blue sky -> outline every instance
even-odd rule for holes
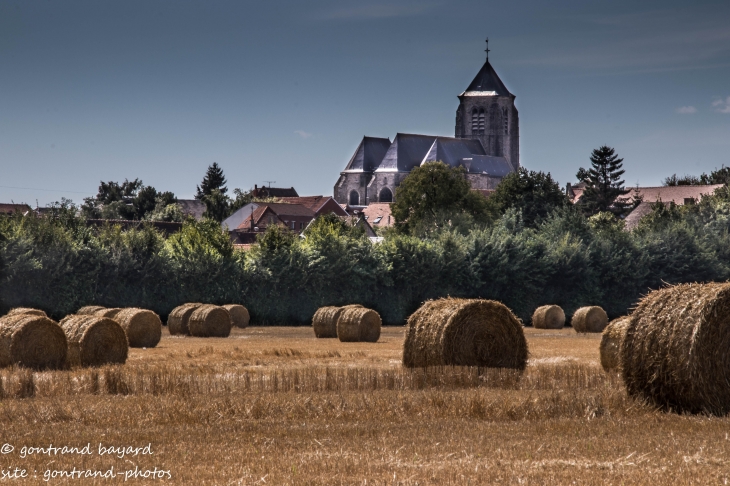
[[[516,99],[520,114],[521,162],[528,169],[548,171],[563,185],[573,179],[578,167],[587,165],[591,150],[606,143],[624,157],[626,185],[658,185],[669,174],[699,174],[730,163],[730,2],[622,1],[387,1],[208,1],[0,0],[0,202],[48,203],[66,196],[77,202],[95,193],[100,181],[135,178],[184,198],[191,198],[208,165],[215,161],[222,165],[232,190],[276,180],[275,186],[295,186],[301,195],[332,194],[332,187],[363,135],[391,137],[400,132],[453,136],[458,97],[483,64],[485,36],[490,36],[491,62]]]

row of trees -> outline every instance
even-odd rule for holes
[[[730,275],[730,191],[725,189],[697,204],[680,207],[659,205],[633,232],[624,231],[621,220],[604,211],[588,217],[576,207],[558,203],[545,214],[534,215],[530,223],[517,204],[508,208],[491,223],[466,231],[449,224],[430,227],[426,237],[394,232],[375,246],[358,230],[331,216],[316,220],[303,239],[283,229],[272,227],[249,252],[235,251],[218,223],[210,220],[184,223],[182,231],[166,238],[150,226],[124,232],[118,227],[89,228],[71,205],[59,205],[49,217],[18,216],[0,219],[0,288],[4,309],[17,306],[41,307],[57,319],[87,304],[149,307],[164,316],[177,305],[190,301],[221,303],[239,302],[249,307],[254,322],[266,324],[308,323],[317,307],[358,302],[378,310],[386,323],[401,324],[424,300],[448,295],[497,299],[509,306],[526,322],[537,306],[549,303],[561,304],[568,313],[585,304],[602,305],[612,317],[625,313],[645,291],[670,283],[729,279]]]

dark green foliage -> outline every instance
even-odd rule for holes
[[[580,182],[586,183],[586,188],[579,203],[588,215],[609,211],[621,216],[627,212],[629,204],[615,201],[617,197],[628,192],[623,186],[625,181],[620,178],[625,172],[622,168],[623,160],[616,155],[614,149],[607,146],[601,146],[599,149],[594,149],[590,157],[591,165],[588,170],[580,168],[576,174]]]
[[[134,306],[149,308],[165,317],[173,307],[185,302],[240,303],[248,307],[254,324],[308,324],[319,306],[359,303],[378,310],[386,324],[401,324],[425,300],[448,295],[497,299],[513,309],[526,323],[536,307],[546,304],[560,304],[569,316],[580,305],[601,305],[612,318],[626,313],[645,291],[670,283],[727,280],[730,276],[730,190],[724,189],[692,206],[659,205],[630,233],[612,213],[600,212],[588,218],[574,206],[557,206],[530,227],[523,222],[523,207],[511,207],[495,223],[466,231],[450,226],[430,230],[425,238],[396,232],[387,234],[383,243],[372,244],[361,229],[333,216],[318,218],[302,236],[273,225],[248,252],[236,251],[216,221],[186,221],[181,231],[167,238],[149,225],[136,230],[122,230],[119,226],[87,227],[68,200],[54,205],[47,217],[17,215],[0,219],[0,294],[4,308],[25,306],[41,308],[57,319],[87,304],[121,307]]]
[[[727,185],[730,181],[730,168],[723,167],[712,171],[709,175],[703,172],[700,176],[686,175],[679,177],[675,174],[665,179],[663,185],[668,186],[697,185],[704,185],[723,184]]]
[[[424,235],[443,229],[450,229],[457,218],[459,227],[471,227],[475,223],[482,223],[488,221],[488,214],[486,210],[486,199],[480,192],[472,191],[463,167],[452,168],[441,162],[430,162],[414,169],[410,173],[396,189],[395,201],[390,208],[396,223],[396,227],[401,233],[408,234]]]
[[[142,181],[138,179],[132,181],[126,180],[121,184],[111,181],[101,182],[96,196],[92,198],[84,198],[84,204],[80,207],[83,217],[90,219],[111,219],[133,220],[154,219],[151,215],[178,201],[172,192],[159,193],[153,186],[144,186]],[[181,220],[169,217],[164,220]]]
[[[487,209],[494,219],[501,217],[508,209],[515,208],[522,212],[522,216],[525,226],[533,228],[549,214],[553,209],[567,206],[568,200],[556,181],[552,179],[550,173],[546,174],[542,172],[531,171],[521,168],[506,176],[487,200]]]
[[[226,182],[227,182],[222,170],[218,164],[215,162],[209,166],[207,170],[201,185],[197,187],[195,198],[201,200],[206,196],[210,196],[214,190],[219,190],[221,194],[225,195],[227,192]]]
[[[204,214],[205,217],[216,221],[221,222],[230,215],[230,201],[228,197],[218,189],[213,189],[211,193],[202,197],[202,199],[206,207],[206,210]]]

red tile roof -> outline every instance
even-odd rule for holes
[[[25,212],[32,211],[30,205],[24,204],[0,203],[0,214],[5,214],[10,215],[14,214],[19,211],[22,214],[27,213]]]
[[[390,203],[373,203],[362,209],[362,213],[366,216],[366,219],[371,226],[384,227],[393,226],[395,222],[391,214],[391,210]]]
[[[319,215],[320,213],[330,201],[335,204],[331,204],[332,210],[329,212],[335,212],[339,216],[344,216],[348,214],[343,209],[341,212],[334,209],[335,206],[342,210],[340,205],[336,203],[331,196],[323,196],[290,197],[286,197],[278,198],[283,202],[293,204],[300,204],[312,210],[315,214]]]
[[[721,183],[714,185],[676,186],[644,187],[630,189],[629,193],[617,198],[626,201],[633,201],[636,189],[642,197],[642,201],[650,203],[656,202],[660,200],[665,203],[673,202],[678,205],[683,205],[686,203],[697,202],[705,196],[713,194],[715,190],[723,186]]]

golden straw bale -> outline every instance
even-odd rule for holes
[[[565,324],[565,314],[562,308],[556,305],[546,305],[537,308],[533,314],[532,319],[532,324],[534,328],[543,329],[562,329]]]
[[[189,326],[188,328],[189,319],[193,312],[199,307],[203,305],[202,303],[187,303],[173,309],[168,317],[167,324],[168,330],[171,335],[190,335]]]
[[[103,317],[114,319],[118,313],[123,309],[121,308],[103,308],[93,313],[94,316]]]
[[[228,337],[231,330],[231,319],[229,313],[225,308],[214,305],[206,304],[197,308],[190,316],[188,323],[189,331],[191,336],[202,337]]]
[[[318,338],[337,338],[337,321],[344,307],[330,306],[326,306],[324,307],[320,307],[315,313],[312,319],[312,323],[315,335]]]
[[[343,307],[341,312],[337,318],[336,328],[337,330],[337,336],[341,342],[377,342],[380,336],[382,323],[381,317],[376,311],[357,305],[349,305]]]
[[[10,366],[14,364],[33,369],[58,369],[64,366],[67,353],[67,339],[59,324],[47,317],[30,314],[17,314],[17,315],[0,318],[0,367]]]
[[[38,316],[47,317],[47,314],[43,311],[38,309],[30,308],[24,308],[16,308],[12,309],[8,312],[7,316],[26,314],[34,315]]]
[[[97,306],[91,305],[93,306],[84,306],[79,309],[78,310],[75,315],[95,315],[96,312],[106,309],[102,306]]]
[[[645,296],[632,313],[621,348],[621,373],[629,395],[647,400],[660,408],[681,413],[706,413],[726,416],[730,411],[730,362],[728,351],[730,347],[730,327],[727,320],[730,315],[730,283],[696,284],[677,285],[654,291]]]
[[[232,322],[232,325],[241,328],[246,328],[248,325],[250,320],[250,316],[247,308],[241,305],[237,304],[230,304],[222,306],[224,308],[228,311]]]
[[[600,306],[588,306],[577,309],[573,316],[571,322],[571,324],[575,331],[581,333],[599,333],[603,331],[608,324],[608,317],[605,311]]]
[[[126,334],[120,325],[110,318],[101,316],[73,315],[63,319],[60,324],[66,335],[69,349],[67,362],[73,366],[100,366],[106,364],[116,363],[121,364],[125,363],[128,355],[128,343]]]
[[[447,366],[454,365],[505,368],[524,370],[528,360],[528,350],[522,324],[508,307],[498,302],[489,300],[445,298],[426,302],[414,313],[408,319],[405,339],[403,347],[403,365],[407,367]]]
[[[162,323],[158,315],[152,311],[138,308],[125,308],[118,313],[114,320],[118,322],[124,330],[127,336],[129,347],[154,347],[159,343],[161,336]]]
[[[603,369],[607,371],[619,369],[620,363],[620,350],[621,344],[630,320],[629,316],[622,316],[610,322],[603,332],[600,347],[600,359]]]

